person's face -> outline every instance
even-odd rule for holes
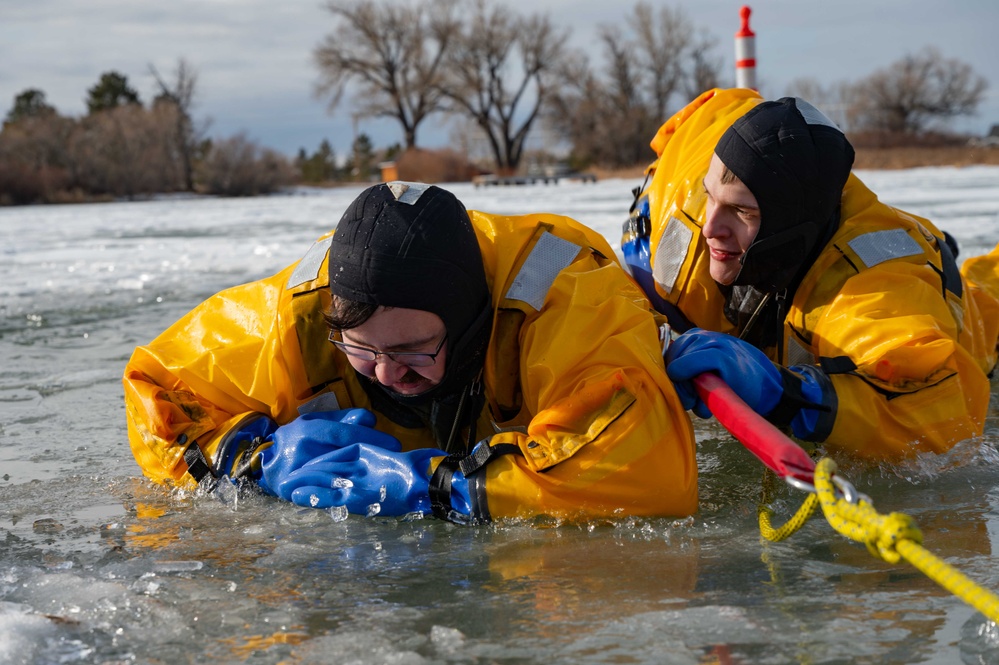
[[[446,329],[441,317],[428,311],[412,309],[379,307],[371,317],[361,325],[341,333],[343,343],[380,353],[373,359],[365,359],[346,353],[349,363],[360,373],[376,381],[388,389],[403,395],[416,395],[427,391],[438,385],[443,378],[445,369],[447,345],[445,339]],[[394,359],[387,354],[399,354],[404,353],[437,354],[429,366],[409,366],[405,355],[396,355]]]
[[[731,181],[723,183],[722,178],[725,168],[719,157],[713,153],[703,184],[707,195],[705,224],[701,230],[709,250],[709,273],[716,282],[727,285],[735,281],[741,270],[740,259],[755,239],[760,227],[761,219],[759,207],[756,198],[744,183],[730,174]]]

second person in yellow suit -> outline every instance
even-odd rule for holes
[[[334,231],[318,240],[302,260],[270,278],[226,290],[208,299],[131,357],[124,378],[129,438],[138,465],[154,481],[193,486],[243,479],[270,493],[303,506],[346,508],[350,513],[392,515],[425,513],[460,522],[543,515],[562,517],[683,516],[697,510],[697,478],[692,425],[664,371],[659,320],[601,235],[568,218],[544,213],[511,217],[467,211],[451,192],[425,184],[395,182],[367,188],[348,208]]]
[[[842,132],[813,106],[796,97],[766,102],[753,90],[709,90],[665,123],[651,144],[659,156],[651,169],[651,181],[635,206],[621,245],[635,277],[681,335],[669,350],[668,369],[687,405],[704,418],[711,416],[690,382],[700,372],[716,371],[757,411],[805,440],[823,444],[830,453],[879,460],[901,459],[924,451],[941,452],[983,431],[999,332],[999,255],[969,261],[962,276],[955,261],[956,245],[929,221],[884,204],[851,172],[854,150]]]

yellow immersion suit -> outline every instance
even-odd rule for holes
[[[777,347],[763,350],[780,365],[818,365],[831,377],[839,407],[824,443],[830,452],[872,459],[898,459],[924,451],[944,452],[961,440],[981,434],[990,397],[989,374],[995,365],[999,320],[999,248],[990,255],[967,261],[960,275],[939,230],[929,221],[883,203],[852,173],[842,195],[840,225],[792,296]],[[649,255],[656,292],[697,327],[737,335],[741,332],[725,317],[725,295],[709,274],[709,259],[701,228],[704,224],[706,198],[703,182],[716,142],[733,123],[762,100],[756,92],[744,89],[707,91],[667,121],[650,144],[660,157],[650,168],[652,176],[647,192],[651,230]]]
[[[622,515],[683,516],[697,510],[696,467],[692,426],[664,372],[657,317],[601,235],[568,218],[546,214],[507,217],[469,211],[483,257],[496,314],[482,378],[487,402],[477,424],[477,440],[491,436],[490,445],[513,444],[520,453],[499,455],[483,468],[488,513],[493,517],[527,517],[543,514],[572,518]],[[223,291],[204,302],[147,345],[135,350],[123,375],[129,437],[134,456],[145,474],[157,482],[193,485],[183,452],[194,441],[212,462],[223,437],[245,419],[263,413],[283,425],[308,410],[359,407],[375,410],[344,355],[329,342],[322,313],[329,304],[327,253],[332,232],[320,239],[302,260],[269,278]],[[405,450],[436,447],[429,429],[407,429],[378,412],[377,428],[398,437]]]

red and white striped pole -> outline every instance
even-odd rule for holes
[[[736,87],[757,90],[756,74],[755,33],[750,29],[749,18],[751,11],[749,6],[744,5],[740,9],[741,27],[735,34],[736,76]]]

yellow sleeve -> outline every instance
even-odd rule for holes
[[[831,453],[841,452],[867,459],[900,459],[925,451],[944,452],[960,441],[982,433],[990,393],[989,382],[975,358],[958,342],[959,330],[953,314],[940,293],[940,280],[928,266],[894,260],[863,271],[846,281],[813,329],[820,356],[828,358],[847,357],[857,366],[853,372],[831,375],[839,405],[831,433],[824,443]]]
[[[961,272],[966,281],[968,293],[966,297],[972,301],[978,311],[981,328],[980,341],[976,348],[976,354],[987,371],[996,363],[996,343],[999,338],[999,244],[992,251],[987,254],[967,259],[961,267]]]
[[[286,326],[278,308],[287,274],[281,273],[268,279],[222,291],[199,305],[149,344],[136,349],[126,367],[123,379],[129,442],[134,455],[144,474],[157,482],[193,483],[182,455],[189,444],[196,441],[210,460],[220,439],[246,417],[257,413],[288,421],[294,414],[295,406],[288,399],[298,391],[282,350],[290,342],[297,348],[293,328]]]
[[[514,444],[521,453],[498,456],[483,470],[488,511],[492,517],[529,517],[541,514],[585,518],[628,515],[677,516],[693,514],[697,505],[697,476],[693,428],[665,374],[658,335],[658,325],[643,294],[616,263],[597,260],[586,251],[556,277],[539,312],[529,314],[520,333],[520,382],[524,410],[530,414],[525,433],[506,432],[493,436],[489,444]]]

